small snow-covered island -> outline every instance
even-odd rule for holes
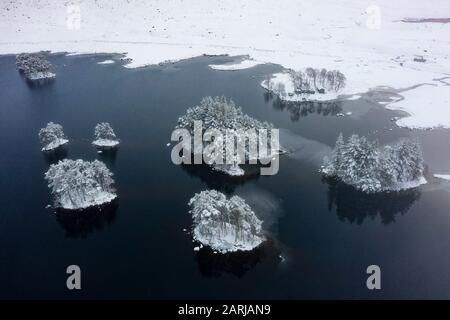
[[[186,114],[179,118],[175,129],[187,129],[194,138],[194,142],[191,151],[194,155],[201,155],[204,149],[220,151],[222,163],[214,162],[209,164],[211,168],[215,171],[221,172],[231,176],[245,176],[245,170],[240,166],[245,163],[268,162],[264,160],[271,159],[281,153],[281,147],[272,138],[272,134],[273,125],[265,121],[262,122],[251,117],[243,112],[241,108],[234,103],[234,101],[223,96],[212,97],[208,96],[203,98],[198,106],[188,108]],[[204,139],[200,145],[195,145],[195,123],[201,122],[202,126],[201,136],[204,137],[206,132],[215,132],[210,139]],[[261,139],[261,132],[267,133],[267,152],[254,153],[250,146],[257,146]],[[228,143],[228,139],[236,141],[243,146],[243,155],[239,155],[235,149],[235,143]],[[250,130],[254,130],[255,135],[249,134]],[[233,157],[229,158],[232,153]]]
[[[108,203],[115,199],[117,196],[113,187],[114,181],[112,177],[113,175],[103,162],[96,160],[90,162],[79,159],[75,160],[66,159],[60,161],[56,164],[51,165],[45,176],[54,199],[54,203],[55,207],[71,210],[83,209]]]
[[[22,53],[16,56],[16,64],[20,72],[23,73],[27,80],[34,82],[48,80],[53,79],[57,76],[50,71],[52,67],[49,61],[46,60],[45,55],[41,52],[37,53]]]
[[[344,74],[337,70],[332,70],[309,68],[297,71],[289,69],[284,72],[269,75],[260,85],[270,92],[278,96],[281,100],[290,101],[324,101],[333,100],[337,98],[346,84],[346,78]]]
[[[193,227],[192,234],[194,240],[199,242],[203,245],[208,246],[213,250],[222,253],[241,251],[249,251],[257,247],[267,239],[262,230],[262,222],[257,217],[245,200],[238,196],[234,196],[229,199],[222,193],[215,190],[207,190],[196,194],[192,197],[188,203],[193,220]]]
[[[40,129],[38,134],[40,141],[43,146],[41,151],[50,151],[55,149],[69,142],[63,131],[63,127],[59,124],[56,124],[50,121],[45,128]]]
[[[325,176],[334,178],[342,182],[352,186],[361,191],[369,193],[396,191],[407,189],[414,188],[427,182],[424,176],[424,168],[422,152],[420,146],[416,141],[404,139],[394,144],[385,146],[380,148],[376,142],[369,141],[366,137],[360,137],[354,133],[345,143],[342,134],[340,134],[332,151],[331,156],[324,159],[324,164],[320,170]]]
[[[95,139],[92,143],[94,146],[102,148],[109,148],[116,147],[119,143],[120,142],[112,128],[110,124],[106,122],[103,122],[96,125],[94,133]]]

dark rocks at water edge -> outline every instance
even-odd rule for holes
[[[41,82],[46,80],[50,80],[54,79],[56,75],[51,72],[52,65],[50,63],[46,58],[44,52],[40,52],[36,53],[22,53],[16,56],[16,64],[19,71],[25,76],[27,80],[34,82]]]

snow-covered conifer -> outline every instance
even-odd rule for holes
[[[64,134],[63,128],[60,124],[56,124],[50,121],[45,128],[40,129],[39,133],[38,133],[40,141],[43,146],[41,151],[47,151],[52,150],[68,142],[68,140]]]
[[[369,141],[368,138],[352,135],[345,144],[340,134],[330,157],[324,160],[324,165],[320,171],[326,175],[334,177],[347,184],[351,185],[360,190],[369,193],[384,191],[391,191],[414,187],[425,182],[423,175],[424,165],[420,146],[417,142],[408,140],[403,140],[395,144],[386,146],[379,148],[377,143]]]
[[[260,245],[266,238],[261,228],[262,222],[257,217],[245,200],[235,195],[229,199],[222,193],[215,190],[207,190],[196,194],[190,200],[188,204],[191,208],[190,212],[193,219],[193,238],[198,241],[207,246],[222,253],[231,252],[240,250],[245,251],[251,250]]]
[[[66,159],[60,161],[56,164],[51,165],[45,176],[54,198],[55,206],[67,209],[81,209],[110,202],[116,197],[115,191],[113,187],[114,180],[111,173],[104,163],[97,160],[91,162],[80,160],[70,160]]]
[[[95,128],[94,137],[95,135],[95,140],[93,141],[93,145],[100,147],[113,147],[119,144],[119,140],[115,134],[110,124],[106,122],[101,122],[103,123],[98,123]]]
[[[272,150],[271,141],[271,130],[274,126],[266,122],[262,122],[255,119],[242,112],[242,109],[233,102],[234,101],[223,96],[213,97],[203,97],[199,105],[188,109],[185,115],[179,118],[176,127],[178,129],[183,128],[188,130],[193,137],[194,135],[194,122],[198,121],[202,121],[202,136],[205,131],[214,129],[223,136],[222,144],[224,159],[223,164],[213,163],[210,164],[213,170],[221,171],[230,175],[243,175],[245,172],[238,165],[250,159],[249,141],[256,142],[259,135],[255,137],[247,135],[248,130],[255,130],[257,133],[267,129],[268,149],[278,154],[279,150]],[[244,153],[244,159],[238,159],[237,154],[232,163],[225,162],[225,156],[234,153],[234,145],[226,144],[225,138],[235,138],[235,141],[244,142],[245,146]],[[216,144],[217,140],[211,142],[202,142],[204,148],[211,144]],[[198,151],[192,149],[194,154]]]

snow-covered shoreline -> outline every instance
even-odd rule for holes
[[[227,71],[233,71],[251,68],[258,65],[262,64],[262,62],[257,61],[253,60],[245,59],[241,61],[240,62],[228,64],[214,65],[209,65],[210,68],[214,70]]]
[[[59,147],[68,143],[70,141],[67,139],[56,139],[56,140],[45,146],[40,150],[45,151],[51,151]]]
[[[221,253],[240,251],[250,251],[257,247],[267,239],[262,230],[262,222],[257,217],[245,200],[238,196],[234,196],[228,199],[224,194],[215,190],[206,190],[194,195],[190,200],[188,204],[191,208],[190,212],[193,218],[193,227],[192,234],[194,240]]]
[[[370,23],[378,19],[368,8],[369,4],[354,0],[343,3],[330,0],[303,2],[288,0],[277,2],[249,0],[245,2],[212,0],[186,1],[177,0],[173,1],[159,0],[138,2],[134,1],[126,2],[118,0],[81,0],[66,4],[58,1],[20,0],[0,4],[0,28],[3,36],[0,45],[0,54],[8,54],[46,50],[53,52],[86,53],[120,53],[131,59],[130,68],[190,58],[205,54],[214,55],[246,56],[262,63],[272,63],[296,70],[308,67],[341,70],[349,80],[342,94],[347,96],[366,92],[381,86],[397,91],[406,88],[411,88],[401,93],[405,98],[402,102],[388,104],[390,108],[403,110],[412,115],[399,121],[399,125],[416,128],[450,127],[450,113],[447,107],[450,96],[450,87],[437,80],[450,74],[449,53],[450,30],[446,24],[436,23],[402,23],[406,17],[427,18],[441,17],[448,4],[446,0],[434,0],[426,4],[422,2],[380,0],[375,4],[379,10],[379,23]],[[424,100],[427,105],[428,112],[422,112]],[[423,83],[433,84],[429,86],[415,87]]]
[[[97,139],[92,142],[93,145],[99,147],[113,147],[117,146],[120,142],[116,140],[101,139]]]

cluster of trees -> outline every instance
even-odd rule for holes
[[[224,132],[227,128],[232,130],[241,129],[245,130],[253,128],[258,129],[270,129],[274,126],[267,122],[261,122],[243,113],[241,107],[237,106],[232,99],[228,99],[224,96],[218,96],[214,97],[208,96],[203,98],[198,106],[192,107],[187,109],[186,114],[178,119],[177,128],[185,128],[189,130],[193,133],[194,125],[194,121],[202,121],[203,125],[205,129],[217,129]]]
[[[54,77],[54,74],[50,72],[52,67],[49,61],[47,61],[43,53],[39,52],[40,53],[22,53],[16,56],[16,64],[20,72],[22,72],[27,78],[31,80],[35,80],[45,78],[50,78]]]
[[[56,124],[50,121],[45,128],[40,129],[39,133],[38,133],[40,141],[43,146],[42,151],[48,151],[53,150],[64,144],[65,144],[69,141],[63,132],[63,128],[60,124]],[[95,138],[93,144],[100,147],[112,147],[116,146],[119,142],[119,140],[115,134],[110,124],[106,122],[104,122],[96,125],[94,134]]]
[[[236,251],[240,250],[245,251],[251,250],[261,244],[266,239],[262,229],[262,221],[258,219],[245,200],[235,195],[229,199],[222,193],[215,190],[207,190],[196,194],[190,199],[189,204],[194,224],[192,233],[195,240],[222,253]]]
[[[313,94],[316,92],[320,93],[324,93],[327,91],[334,91],[336,92],[345,87],[346,82],[346,78],[343,73],[337,70],[328,70],[328,72],[325,68],[319,69],[309,68],[304,71],[298,70],[300,71],[291,70],[289,71],[295,88],[295,93],[304,94],[302,93]]]
[[[93,142],[94,145],[101,147],[111,147],[115,146],[119,143],[119,139],[117,137],[110,124],[106,122],[101,122],[103,123],[98,123],[95,127],[94,133],[95,139]]]
[[[369,193],[384,191],[398,190],[406,187],[408,183],[418,182],[423,176],[424,167],[422,154],[420,146],[417,141],[409,140],[402,140],[392,145],[388,145],[380,148],[376,142],[370,141],[366,138],[352,135],[345,143],[342,134],[340,134],[330,157],[325,159],[325,163],[321,170],[325,175],[336,178],[341,181],[354,187],[359,190]]]
[[[42,150],[47,151],[52,150],[68,142],[68,140],[63,131],[63,127],[59,124],[56,124],[50,121],[45,128],[40,129],[38,134],[40,141],[43,146]]]
[[[221,163],[212,161],[209,163],[214,170],[220,171],[230,175],[243,175],[244,171],[238,165],[251,160],[255,163],[263,158],[272,158],[272,154],[279,153],[278,146],[272,145],[272,133],[273,125],[267,122],[261,122],[243,113],[242,109],[235,104],[234,101],[223,96],[212,97],[208,96],[203,98],[198,106],[187,109],[186,114],[179,118],[176,127],[178,129],[187,129],[191,136],[195,137],[195,124],[201,122],[202,137],[207,136],[206,132],[212,133],[212,137],[203,139],[199,145],[193,141],[191,150],[195,154],[202,154],[203,150],[223,150],[219,153],[223,156]],[[266,147],[269,153],[265,154],[259,148],[260,154],[252,146],[260,146],[262,133],[267,141]],[[242,151],[239,146],[243,146]]]
[[[65,159],[60,161],[56,164],[51,165],[49,169],[45,174],[45,177],[51,190],[56,206],[66,209],[80,209],[109,202],[116,197],[113,185],[114,181],[112,177],[113,175],[106,166],[105,164],[97,160],[92,161],[74,160]]]

